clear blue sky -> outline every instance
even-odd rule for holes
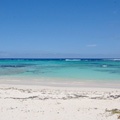
[[[0,0],[0,57],[120,57],[120,0]]]

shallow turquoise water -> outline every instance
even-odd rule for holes
[[[60,78],[64,79],[65,78],[73,80],[89,80],[112,81],[120,81],[120,60],[118,59],[0,59],[0,77],[8,77],[12,76],[25,77],[39,78],[43,77],[50,78]]]

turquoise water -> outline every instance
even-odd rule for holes
[[[89,80],[112,81],[120,81],[120,59],[0,59],[0,77],[16,77],[41,78],[41,77],[48,78],[58,78],[76,80],[80,81],[83,80]]]

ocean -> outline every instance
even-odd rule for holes
[[[10,59],[0,59],[0,78],[4,78],[14,77],[23,78],[27,79],[32,78],[32,80],[37,79],[46,78],[50,78],[49,80],[53,79],[57,81],[59,80],[80,81],[99,81],[108,82],[113,81],[111,82],[118,81],[120,82],[120,59],[84,59],[77,59],[73,58],[69,59],[32,59],[34,58],[28,59],[12,59],[8,58]]]

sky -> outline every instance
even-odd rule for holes
[[[66,58],[70,57],[81,58],[120,58],[120,0],[0,0],[0,58],[23,58],[28,57],[33,58]]]

